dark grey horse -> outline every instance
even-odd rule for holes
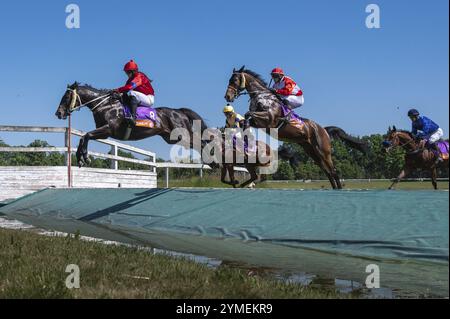
[[[76,82],[68,86],[66,91],[55,114],[60,119],[66,119],[69,114],[82,106],[88,107],[93,113],[96,129],[89,132],[81,138],[76,154],[79,166],[89,163],[88,152],[88,140],[104,139],[111,137],[118,140],[138,140],[157,135],[161,136],[168,144],[176,144],[181,140],[170,140],[170,134],[173,129],[179,128],[183,128],[187,129],[190,135],[190,145],[185,146],[193,148],[193,120],[199,120],[202,133],[207,127],[202,118],[196,113],[190,109],[186,108],[174,109],[166,107],[155,108],[159,121],[159,125],[153,128],[141,127],[135,127],[130,131],[127,120],[124,115],[123,108],[121,103],[112,91],[96,89],[88,85],[81,85]]]

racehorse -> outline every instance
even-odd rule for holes
[[[73,111],[85,106],[89,108],[93,113],[96,129],[85,134],[80,140],[76,155],[78,164],[80,167],[90,162],[88,155],[88,140],[104,139],[111,137],[118,140],[138,140],[157,135],[161,136],[168,144],[177,144],[181,139],[170,140],[170,134],[173,129],[179,128],[183,128],[187,129],[190,135],[190,145],[185,145],[192,148],[193,138],[193,121],[198,119],[202,133],[207,127],[202,118],[196,113],[190,109],[186,108],[174,109],[166,107],[155,108],[157,121],[158,123],[152,127],[135,127],[130,131],[122,103],[118,99],[114,98],[114,92],[107,90],[102,90],[96,89],[88,85],[81,85],[76,82],[74,84],[68,85],[55,114],[60,119],[66,119]]]
[[[436,156],[432,151],[425,147],[425,141],[417,141],[410,132],[402,130],[397,130],[395,126],[391,130],[390,126],[383,145],[387,153],[395,147],[401,147],[406,151],[405,158],[405,163],[401,172],[388,189],[393,189],[396,184],[402,179],[409,175],[414,169],[419,169],[431,171],[432,184],[435,190],[437,189],[437,167],[435,163]],[[448,166],[448,142],[441,142],[444,143],[447,150],[447,155],[440,164],[439,166]]]
[[[367,144],[363,141],[349,136],[342,129],[335,127],[324,128],[311,120],[297,117],[296,123],[282,119],[292,117],[292,113],[285,107],[282,100],[270,90],[266,82],[256,73],[243,67],[238,70],[234,69],[227,87],[225,98],[228,102],[232,102],[246,91],[250,98],[249,112],[245,115],[249,121],[251,126],[259,128],[279,128],[277,137],[281,140],[300,144],[306,152],[325,173],[329,180],[333,189],[341,189],[342,186],[331,156],[332,150],[330,135],[338,138],[345,142],[350,146],[363,151],[367,148]]]
[[[221,171],[221,181],[226,184],[231,185],[235,188],[240,183],[235,179],[234,172],[234,166],[245,167],[250,175],[249,179],[241,184],[240,187],[243,188],[258,180],[257,168],[268,167],[273,164],[274,156],[273,152],[269,145],[259,140],[255,141],[253,149],[250,146],[244,145],[240,148],[235,145],[229,148],[233,150],[232,158],[232,162],[228,164],[226,156],[226,141],[224,133],[222,136],[222,148]],[[260,174],[260,182],[266,181],[266,174]],[[227,171],[229,176],[230,181],[225,180]],[[243,162],[237,161],[241,158]]]

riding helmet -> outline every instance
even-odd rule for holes
[[[408,117],[415,116],[419,116],[420,114],[418,110],[414,109],[410,109],[408,112]]]
[[[284,75],[284,72],[281,68],[277,67],[273,69],[271,73],[272,74],[277,74]]]
[[[129,61],[129,62],[125,64],[124,69],[125,72],[132,71],[137,71],[138,69],[138,65],[132,60]]]
[[[223,113],[227,113],[234,112],[234,109],[232,105],[228,104],[224,107],[223,112]]]

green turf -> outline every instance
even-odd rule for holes
[[[156,255],[141,249],[82,241],[77,238],[48,237],[25,231],[0,229],[0,298],[350,298],[358,295],[343,295],[330,288],[307,287],[278,281],[264,275],[255,275],[247,270],[228,266],[221,266],[214,269],[190,260],[163,255]],[[77,264],[80,269],[80,289],[69,289],[64,285],[68,275],[65,271],[67,264]]]
[[[262,183],[257,184],[256,188],[276,188],[313,189],[327,189],[331,188],[329,181],[311,182],[281,181],[273,182],[275,181],[267,181]],[[227,188],[232,186],[224,184],[216,177],[206,177],[202,178],[196,177],[176,180],[169,180],[169,187],[222,187]],[[343,184],[344,188],[351,189],[387,189],[393,182],[385,181],[370,181],[372,182],[364,181],[344,181]],[[403,181],[396,186],[396,189],[403,190],[432,190],[433,187],[430,181]],[[438,183],[438,189],[449,189],[449,183],[442,181]],[[158,187],[165,187],[165,180],[161,179],[158,182]]]

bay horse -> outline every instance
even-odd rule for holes
[[[190,135],[191,144],[185,146],[192,148],[193,138],[193,124],[194,120],[199,120],[201,133],[208,127],[200,116],[190,109],[186,108],[174,109],[166,107],[161,107],[155,108],[160,125],[153,127],[135,127],[130,130],[127,119],[125,117],[122,104],[119,99],[114,98],[114,93],[109,90],[102,90],[96,89],[88,85],[81,85],[76,82],[68,87],[62,98],[55,114],[60,119],[65,119],[75,110],[85,106],[92,111],[96,127],[96,129],[89,132],[83,136],[80,140],[76,154],[77,162],[80,167],[89,163],[88,150],[88,144],[89,140],[113,138],[117,140],[140,140],[149,137],[159,135],[169,144],[177,144],[180,140],[171,140],[170,135],[172,130],[178,128],[183,128],[187,129]]]
[[[285,114],[283,114],[283,101],[275,94],[270,90],[266,82],[256,73],[242,66],[239,70],[234,69],[229,81],[225,96],[226,102],[232,102],[241,95],[246,94],[250,95],[250,101],[249,112],[244,116],[249,120],[251,127],[262,128],[278,128],[278,136],[280,140],[298,144],[302,146],[305,151],[324,172],[328,178],[333,189],[341,189],[342,185],[332,159],[332,148],[330,135],[340,139],[351,147],[364,151],[368,148],[366,142],[350,136],[341,129],[337,127],[333,127],[323,128],[318,124],[311,120],[302,118],[303,125],[297,126],[283,121]]]
[[[242,167],[246,168],[251,177],[248,180],[239,185],[243,188],[251,184],[259,179],[259,183],[266,180],[266,174],[260,174],[259,178],[257,171],[259,168],[268,167],[272,165],[274,161],[274,153],[268,144],[256,139],[254,149],[246,152],[244,147],[232,147],[233,152],[232,157],[233,163],[227,163],[225,156],[225,136],[222,134],[222,157],[220,167],[221,165],[221,182],[230,185],[232,185],[235,189],[239,183],[235,178],[234,171],[234,167]],[[249,160],[249,152],[254,153],[254,160]],[[242,158],[244,162],[238,162],[237,158]],[[229,181],[226,180],[226,175],[227,171],[229,176]],[[265,159],[260,156],[263,155]]]
[[[416,140],[410,131],[398,130],[393,126],[392,130],[389,126],[388,132],[383,144],[387,153],[395,147],[400,147],[404,149],[406,153],[404,158],[405,162],[404,166],[397,178],[395,178],[389,189],[393,189],[397,183],[410,174],[413,170],[418,169],[430,171],[431,175],[432,184],[435,190],[437,189],[437,173],[436,156],[434,152],[425,147],[425,141]],[[449,160],[447,156],[438,166],[443,166],[448,167]],[[448,149],[448,143],[447,145],[447,151]]]

